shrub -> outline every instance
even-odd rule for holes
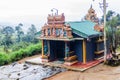
[[[32,44],[24,49],[20,49],[17,51],[15,51],[9,54],[4,54],[0,53],[0,65],[8,64],[8,63],[16,61],[28,56],[31,56],[41,52],[41,44],[39,43],[37,44]]]
[[[19,60],[23,57],[21,55],[23,54],[19,51],[15,51],[17,52],[14,52],[10,54],[10,58],[12,62],[15,61]]]
[[[41,52],[41,47],[42,49],[41,44],[37,44],[35,45],[30,45],[27,49],[29,52],[29,56],[34,55]]]
[[[0,66],[6,64],[10,63],[11,61],[8,55],[9,54],[4,54],[0,53]]]
[[[18,51],[18,50],[26,48],[28,45],[29,47],[29,43],[25,42],[20,42],[18,45],[18,43],[13,45],[12,48],[13,51]]]

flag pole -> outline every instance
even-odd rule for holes
[[[103,0],[103,7],[102,5],[103,9],[104,22],[103,27],[104,25],[104,62],[106,62],[107,58],[107,52],[106,39],[107,41],[106,36],[106,9],[107,5],[106,4],[106,0]],[[96,0],[92,0],[94,1]],[[100,5],[101,7],[101,4]]]
[[[103,0],[103,7],[104,19],[104,62],[106,62],[107,57],[107,53],[106,40],[106,0]]]

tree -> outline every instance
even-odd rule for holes
[[[111,10],[109,10],[106,15],[106,21],[112,20],[110,19],[114,16],[115,12]],[[104,16],[102,16],[101,22],[105,21],[104,20]]]
[[[23,39],[21,39],[24,34],[25,33],[21,30],[23,29],[20,27],[24,25],[21,23],[19,23],[18,26],[15,27],[15,29],[17,33],[17,42],[19,42]]]
[[[8,36],[12,35],[14,33],[14,29],[12,27],[8,26],[7,26],[3,28],[2,33]]]
[[[116,32],[116,42],[117,46],[120,46],[120,30],[119,28]]]
[[[118,20],[117,23],[119,26],[120,24],[120,14],[117,14],[116,16]]]
[[[117,40],[116,31],[117,33],[117,26],[119,26],[120,24],[120,15],[115,13],[114,11],[108,11],[108,12],[106,16],[107,26],[109,30],[108,31],[108,37],[113,47],[114,47],[118,46],[116,45],[118,41]]]
[[[30,28],[28,28],[27,36],[30,42],[35,42],[36,41],[35,36],[35,35],[37,32],[36,28],[34,24],[33,25],[32,23]]]
[[[3,28],[2,33],[4,34],[4,38],[2,40],[1,45],[4,45],[4,51],[7,52],[9,51],[7,50],[9,46],[13,43],[11,38],[13,33],[14,33],[14,29],[12,27],[8,26],[7,26]]]
[[[113,47],[116,47],[115,43],[116,37],[115,38],[116,34],[115,36],[117,24],[117,17],[113,17],[109,22],[108,20],[108,24],[111,28],[112,32],[112,43]]]

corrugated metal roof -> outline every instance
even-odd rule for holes
[[[68,23],[71,27],[74,34],[75,33],[80,36],[86,38],[94,36],[97,36],[101,34],[100,32],[94,30],[95,23],[90,21],[76,21],[72,22],[66,22],[67,25]]]

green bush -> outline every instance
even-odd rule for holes
[[[34,55],[40,53],[41,53],[41,43],[37,43],[39,44],[32,44],[27,47],[24,49],[23,48],[18,50],[19,51],[15,51],[9,54],[4,54],[0,53],[0,65],[8,64],[8,63],[12,62],[17,61],[25,57]]]
[[[31,45],[27,48],[29,51],[29,56],[34,55],[41,52],[41,44],[37,44],[35,45]]]
[[[19,50],[14,52],[10,54],[11,61],[15,61],[19,60],[23,58],[24,50],[22,49]]]
[[[12,47],[12,51],[17,51],[21,49],[23,49],[30,45],[30,43],[24,42],[20,42],[18,45],[18,43],[13,45]]]
[[[7,64],[12,61],[10,61],[10,56],[9,58],[8,54],[4,54],[0,53],[0,66],[6,64]]]

